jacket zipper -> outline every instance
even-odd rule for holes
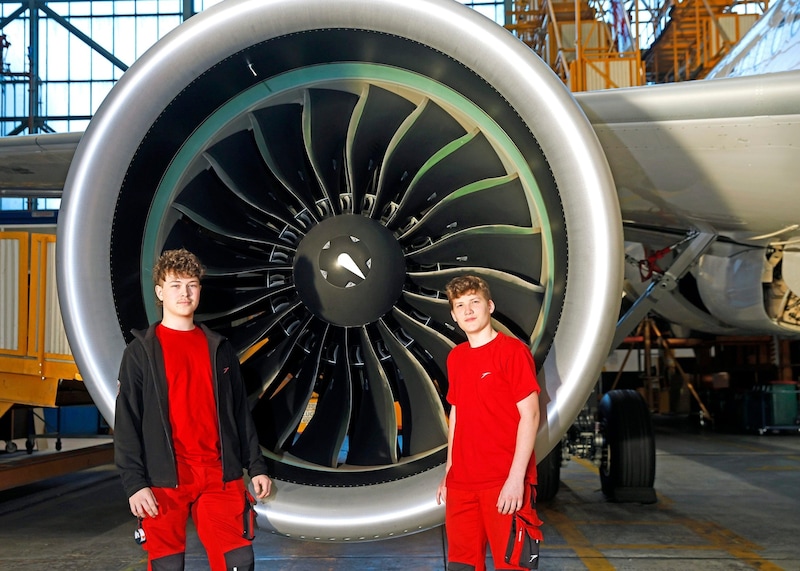
[[[211,359],[212,373],[212,379],[214,391],[216,398],[216,402],[217,426],[220,444],[220,459],[222,470],[222,483],[225,484],[225,460],[224,453],[223,432],[221,427],[220,414],[220,404],[221,398],[219,384],[219,378],[217,366],[218,358],[219,343],[211,340],[210,336],[206,335],[209,339],[209,346]]]
[[[168,416],[165,415],[162,405],[162,399],[159,387],[159,380],[166,380],[158,373],[155,361],[158,357],[158,350],[152,350],[153,360],[148,359],[150,362],[151,371],[154,381],[154,385],[157,396],[158,405],[166,442],[170,453],[175,471],[175,483],[174,488],[178,488],[177,467],[177,463],[172,441],[167,429]],[[153,335],[155,335],[155,331],[153,331]]]

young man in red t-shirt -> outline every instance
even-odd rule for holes
[[[539,386],[536,379],[534,363],[530,350],[520,341],[494,329],[490,318],[495,308],[487,282],[477,276],[460,276],[450,281],[446,288],[453,318],[468,338],[452,350],[447,361],[449,388],[447,399],[450,404],[448,450],[446,473],[437,492],[437,502],[446,504],[446,527],[448,543],[448,571],[484,571],[487,540],[490,547],[496,569],[521,569],[518,557],[507,564],[505,557],[515,513],[533,524],[532,539],[540,540],[539,520],[532,505],[536,480],[536,463],[533,448],[539,421]],[[524,562],[526,568],[536,568],[538,557],[538,543],[535,552]]]
[[[187,520],[190,515],[208,555],[211,571],[254,570],[252,531],[249,526],[250,497],[243,480],[243,469],[247,469],[259,500],[270,494],[271,484],[257,438],[235,352],[226,339],[193,320],[199,301],[204,269],[195,255],[183,249],[164,252],[153,268],[154,291],[163,310],[162,320],[145,331],[134,331],[134,339],[125,350],[120,369],[115,418],[115,458],[129,502],[130,510],[140,521],[139,540],[148,554],[148,571],[171,571],[184,569]]]

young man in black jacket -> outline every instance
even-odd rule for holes
[[[156,296],[163,309],[162,321],[143,331],[134,331],[135,338],[125,350],[120,369],[115,418],[115,458],[133,515],[140,519],[143,544],[148,553],[148,571],[183,570],[184,564],[187,520],[190,515],[208,555],[211,571],[255,569],[251,530],[245,524],[252,499],[246,489],[242,470],[247,469],[257,498],[266,498],[272,487],[258,442],[235,352],[227,339],[194,322],[194,314],[198,306],[204,269],[195,255],[183,249],[164,252],[153,269]]]

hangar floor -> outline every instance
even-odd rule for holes
[[[548,570],[740,570],[800,570],[800,541],[796,540],[800,522],[800,436],[793,434],[746,435],[693,430],[682,420],[660,418],[656,422],[658,504],[612,504],[603,500],[596,471],[591,464],[575,459],[562,469],[561,489],[556,499],[542,510],[545,537],[540,568]],[[125,499],[113,467],[103,466],[0,493],[0,568],[17,570],[136,571],[146,569],[144,554],[132,539],[134,523],[127,512]],[[422,533],[382,542],[354,544],[305,543],[263,533],[254,542],[258,568],[282,571],[445,570],[443,529],[439,528]],[[197,538],[193,535],[186,564],[189,571],[208,569]]]

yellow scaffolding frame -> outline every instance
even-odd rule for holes
[[[624,16],[611,17],[606,4],[595,0],[520,0],[512,2],[505,27],[525,43],[551,67],[572,92],[644,85],[649,80],[657,83],[703,78],[758,19],[759,15],[732,12],[733,5],[756,4],[768,7],[764,0],[663,0],[656,19],[666,22],[644,55],[639,48],[640,2],[635,2],[635,8],[624,15],[631,20],[631,38],[626,35],[620,39],[631,39],[632,45],[626,46],[614,36],[615,30],[609,21],[618,21]]]
[[[559,76],[572,92],[643,85],[645,76],[643,63],[635,40],[629,51],[618,51],[610,25],[598,16],[598,12],[590,0],[555,1],[551,0],[526,0],[513,3],[512,9],[507,18],[509,22],[505,27],[533,49]]]

